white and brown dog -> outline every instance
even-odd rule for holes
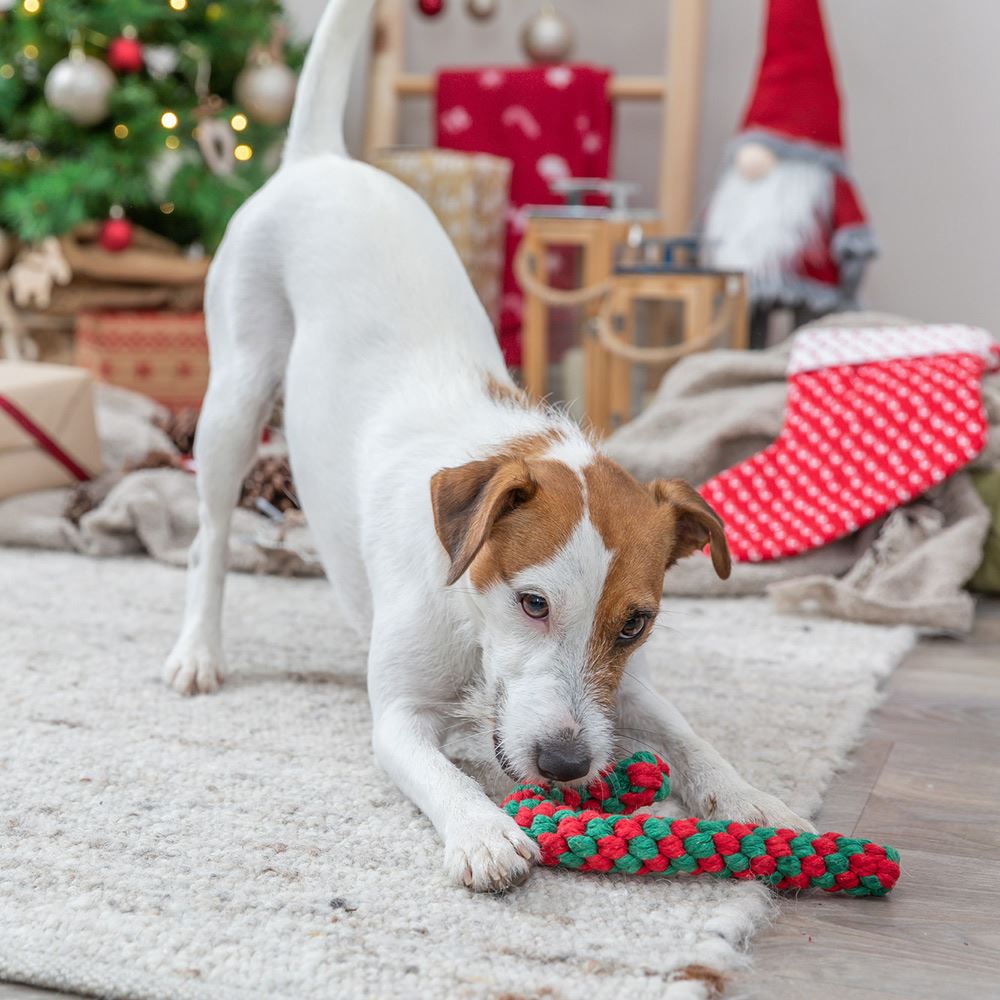
[[[676,766],[677,790],[695,814],[809,828],[779,800],[752,787],[644,681],[640,652],[659,610],[664,572],[672,563],[709,543],[716,572],[728,576],[729,557],[721,521],[689,485],[675,480],[641,485],[613,462],[569,419],[523,400],[505,369],[493,329],[449,240],[423,200],[389,175],[347,158],[341,128],[351,60],[372,0],[333,0],[323,16],[303,71],[282,167],[234,216],[209,276],[206,303],[213,369],[196,442],[201,527],[192,551],[184,629],[166,663],[165,678],[179,693],[211,692],[224,677],[220,617],[231,512],[275,394],[284,383],[286,426],[296,484],[330,582],[345,615],[370,635],[368,678],[376,758],[404,793],[429,817],[444,841],[447,872],[475,890],[500,890],[526,878],[536,845],[443,752],[456,705],[472,690],[480,707],[480,750],[513,780],[585,780],[616,755],[616,733],[638,733]]]

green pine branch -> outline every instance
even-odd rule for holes
[[[0,193],[0,220],[23,239],[30,242],[65,231],[96,216],[103,203],[104,192],[114,184],[114,172],[87,162],[77,161],[52,162],[32,171]]]

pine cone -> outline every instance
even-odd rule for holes
[[[258,510],[256,503],[258,498],[265,500],[283,513],[288,511],[301,509],[292,481],[290,466],[287,457],[278,455],[260,457],[255,463],[244,481],[240,505],[251,510]]]
[[[97,506],[97,502],[88,487],[89,483],[82,483],[75,487],[68,500],[62,515],[77,526],[84,515]]]
[[[135,462],[127,462],[123,468],[123,472],[127,474],[135,471],[164,468],[183,468],[181,458],[175,454],[162,450],[157,449],[148,452],[143,458]]]
[[[154,424],[168,436],[182,455],[190,455],[193,449],[199,414],[199,410],[195,408],[185,408],[175,412],[171,412],[166,417],[154,419]]]

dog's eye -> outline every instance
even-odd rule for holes
[[[520,596],[520,603],[522,608],[527,615],[533,619],[542,620],[548,617],[549,611],[549,606],[547,601],[542,595],[531,593],[525,593]]]
[[[630,617],[624,624],[619,635],[619,639],[627,642],[635,639],[642,635],[648,622],[648,618],[643,615],[637,614]]]

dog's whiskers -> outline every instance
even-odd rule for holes
[[[658,692],[643,681],[638,676],[624,669],[623,674],[638,684],[655,697],[659,698],[660,696]]]
[[[631,737],[625,736],[616,741],[619,746],[625,751],[631,753],[642,750],[657,754],[661,753],[650,745]]]
[[[656,737],[661,735],[658,731],[631,727],[615,727],[615,733],[621,733],[625,734],[634,733],[655,738]]]

